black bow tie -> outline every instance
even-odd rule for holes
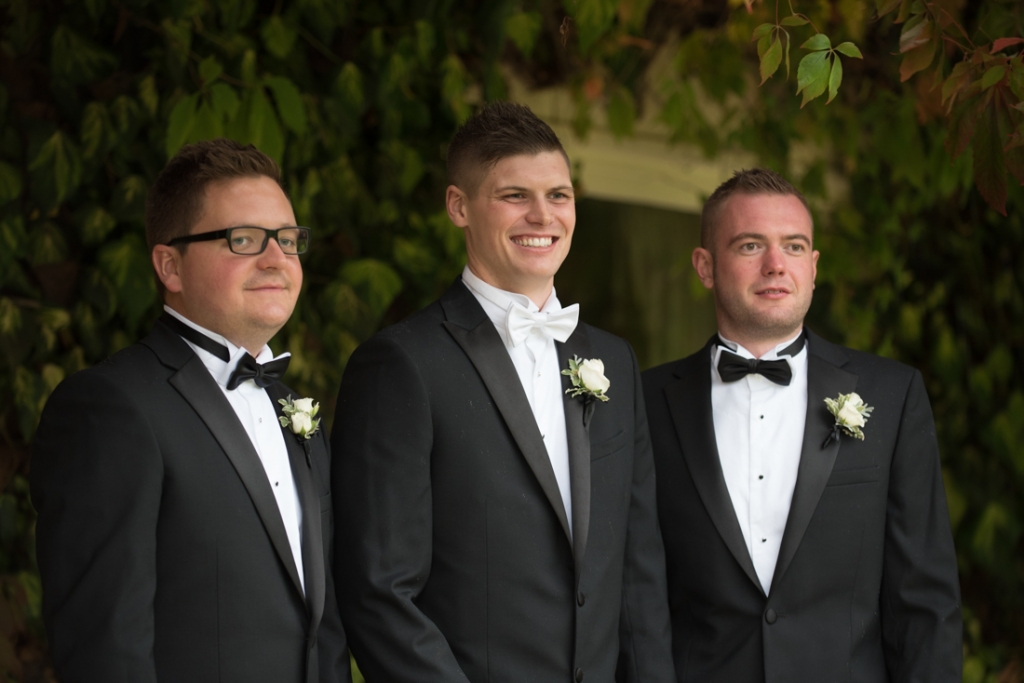
[[[261,365],[249,354],[245,354],[240,359],[230,377],[226,386],[228,390],[234,390],[244,381],[251,379],[261,388],[266,388],[282,377],[289,364],[290,356],[271,361]],[[166,312],[161,316],[160,321],[184,339],[207,351],[227,364],[230,360],[230,354],[227,347],[205,335]]]
[[[770,360],[747,359],[723,348],[719,358],[718,368],[719,374],[724,382],[735,382],[750,374],[758,374],[775,383],[787,387],[792,381],[792,371],[788,362],[784,359]],[[778,355],[796,355],[802,349],[806,338],[801,334],[794,343],[782,350]]]
[[[259,388],[267,388],[283,376],[289,365],[290,356],[273,360],[260,365],[250,354],[245,354],[239,360],[226,385],[227,390],[234,390],[244,381],[252,379]]]

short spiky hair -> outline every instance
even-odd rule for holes
[[[207,185],[219,181],[267,176],[283,187],[280,169],[275,161],[252,145],[245,145],[224,137],[199,142],[182,147],[160,172],[147,195],[145,218],[146,239],[150,252],[156,245],[165,244],[176,237],[188,235],[202,215]]]
[[[548,125],[534,114],[527,106],[509,102],[493,102],[467,120],[457,131],[448,147],[446,164],[449,183],[458,187],[469,195],[475,194],[484,172],[489,170],[502,159],[522,155],[533,155],[556,151],[562,154],[568,167],[569,160],[557,136]]]
[[[810,214],[810,209],[805,198],[797,188],[776,172],[761,168],[735,171],[733,177],[723,183],[712,193],[703,206],[701,217],[701,232],[700,239],[701,247],[709,250],[713,250],[713,235],[721,208],[728,198],[736,194],[760,194],[791,195],[799,199]]]

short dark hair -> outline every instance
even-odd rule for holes
[[[146,201],[145,224],[147,244],[150,251],[157,245],[166,244],[174,238],[187,235],[202,216],[206,189],[211,183],[239,178],[269,177],[283,188],[280,168],[276,162],[251,144],[245,145],[227,138],[217,138],[183,146],[160,172],[148,193]],[[178,247],[183,253],[187,244]]]
[[[457,130],[448,147],[446,160],[448,181],[470,195],[476,192],[482,175],[481,171],[487,171],[504,158],[522,155],[533,155],[557,151],[564,157],[567,165],[571,168],[570,161],[557,136],[549,126],[524,105],[510,102],[495,102],[489,104],[472,116]]]
[[[798,198],[810,214],[810,209],[805,198],[797,188],[776,172],[761,168],[735,171],[732,177],[717,187],[704,204],[701,216],[701,226],[700,243],[702,248],[713,250],[713,235],[721,208],[727,199],[736,194],[761,194],[790,195]]]

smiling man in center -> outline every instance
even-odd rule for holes
[[[460,127],[449,148],[446,204],[451,220],[466,233],[467,265],[462,275],[436,303],[363,343],[348,363],[338,399],[332,480],[338,491],[336,571],[340,605],[356,660],[369,683],[572,681],[674,682],[662,543],[657,521],[653,464],[636,359],[627,342],[578,321],[579,306],[562,307],[554,291],[554,276],[569,251],[576,221],[569,161],[553,131],[523,106],[498,102],[488,106]],[[592,360],[582,378],[563,374],[575,360]]]

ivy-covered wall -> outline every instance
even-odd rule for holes
[[[1005,218],[991,209],[976,190],[973,148],[951,161],[943,97],[922,76],[901,83],[895,13],[876,18],[877,9],[911,1],[829,0],[793,3],[837,44],[855,41],[865,58],[844,58],[844,83],[829,105],[823,96],[801,107],[794,80],[783,81],[784,66],[759,89],[754,28],[779,16],[775,2],[694,1],[642,0],[0,0],[0,675],[15,681],[49,681],[32,542],[33,517],[26,486],[33,432],[48,394],[61,379],[141,337],[160,310],[142,234],[144,192],[171,153],[186,142],[223,134],[256,144],[281,161],[299,221],[315,230],[300,307],[273,344],[294,353],[288,381],[304,394],[332,403],[346,359],[359,341],[433,299],[460,271],[464,257],[462,237],[443,214],[443,147],[456,127],[479,103],[505,96],[504,67],[535,87],[562,85],[576,96],[575,129],[585,135],[597,110],[616,134],[629,137],[637,116],[655,112],[671,139],[709,155],[740,148],[792,178],[817,202],[817,237],[823,254],[811,323],[834,341],[908,361],[924,372],[937,417],[964,594],[966,681],[1014,680],[1020,676],[1024,645],[1024,247],[1024,193],[1010,178]],[[1020,3],[948,1],[942,5],[977,45],[1021,32]],[[1004,99],[1017,87],[1019,54],[987,87]],[[647,65],[666,50],[672,67],[660,82],[647,79]],[[992,118],[986,142],[1011,133],[1009,116]],[[848,179],[849,196],[828,195],[826,177]],[[934,62],[949,73],[958,53],[950,48]],[[786,24],[795,35],[810,26]]]

